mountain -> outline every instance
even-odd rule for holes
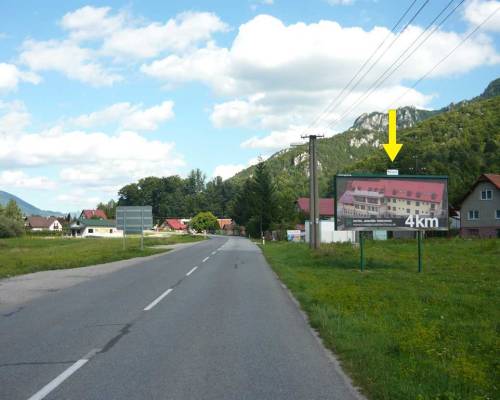
[[[15,201],[23,213],[28,216],[30,215],[51,216],[65,216],[62,213],[54,211],[42,210],[36,207],[16,196],[4,191],[0,191],[0,205],[4,206],[12,199]]]
[[[380,112],[373,112],[369,113],[365,113],[356,118],[350,130],[354,130],[359,131],[359,130],[378,131],[386,131],[388,126],[388,114]],[[436,114],[436,111],[432,111],[417,109],[414,107],[408,106],[397,109],[397,125],[398,129],[404,129],[413,127],[419,122]]]
[[[500,78],[489,84],[483,93],[471,100],[466,100],[434,111],[420,110],[413,107],[405,107],[397,110],[398,142],[405,144],[394,164],[390,162],[380,144],[387,142],[387,114],[375,112],[361,115],[348,130],[332,137],[318,140],[319,189],[322,196],[332,196],[332,177],[339,172],[361,171],[368,172],[383,172],[390,167],[399,168],[401,173],[415,173],[416,167],[418,172],[428,174],[444,174],[450,176],[450,202],[456,203],[474,180],[482,173],[487,172],[499,173],[500,131]],[[284,185],[297,196],[308,195],[308,145],[305,144],[279,151],[265,161],[272,175],[279,184]],[[254,173],[254,165],[236,174],[231,180],[235,183],[240,183]]]

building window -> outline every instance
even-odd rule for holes
[[[496,219],[500,219],[500,209],[497,209],[496,212],[495,217]]]
[[[94,229],[90,228],[88,230],[89,235],[90,233],[94,233]]]
[[[392,198],[392,202],[395,203],[396,203],[396,199],[394,198]]]
[[[474,220],[479,219],[479,210],[469,210],[468,215],[468,219],[470,220]]]
[[[416,201],[416,206],[420,206],[420,202],[418,201]]]
[[[411,205],[411,201],[407,200],[406,204],[407,202],[407,205]]]
[[[475,237],[479,236],[479,230],[477,229],[468,229],[468,232],[469,236],[477,236]]]
[[[419,215],[419,210],[415,210],[415,214],[418,215]]]
[[[436,204],[432,203],[430,208],[432,209],[430,210],[435,210],[435,205]]]
[[[391,210],[391,208],[392,207],[388,206],[388,210]],[[499,209],[498,211],[497,209],[497,215],[499,210],[500,211]]]
[[[410,214],[410,209],[406,209],[406,213],[409,214]]]
[[[113,233],[113,229],[110,229],[109,232],[111,235]]]
[[[492,190],[488,189],[481,191],[481,200],[491,200],[492,198]]]

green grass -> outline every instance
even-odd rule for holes
[[[38,271],[73,268],[103,263],[136,257],[151,255],[167,251],[166,249],[147,247],[151,246],[191,242],[205,239],[203,237],[187,235],[178,235],[165,238],[152,238],[146,237],[144,241],[145,249],[140,251],[140,237],[127,237],[127,248],[123,251],[123,240],[107,238],[87,238],[83,239],[69,238],[43,238],[27,237],[7,239],[0,239],[0,278],[24,274]]]
[[[499,399],[500,369],[500,240],[424,239],[424,273],[417,273],[417,247],[415,241],[366,241],[367,270],[361,274],[359,270],[359,250],[348,244],[327,245],[316,252],[309,250],[306,244],[268,243],[263,250],[272,267],[298,300],[326,345],[338,355],[344,368],[370,399],[450,399]]]

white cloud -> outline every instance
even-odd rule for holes
[[[97,132],[72,131],[66,132],[57,127],[39,133],[31,134],[24,134],[18,137],[5,136],[0,138],[0,165],[13,166],[39,166],[48,165],[60,168],[60,179],[67,184],[87,185],[98,188],[125,184],[143,177],[153,175],[162,176],[176,173],[179,167],[184,165],[183,157],[176,153],[174,144],[157,140],[149,140],[134,132],[124,131],[112,136]]]
[[[28,82],[34,84],[38,84],[41,80],[39,76],[31,72],[25,72],[18,69],[16,65],[4,63],[0,63],[0,94],[4,92],[15,90],[20,82]]]
[[[295,140],[297,126],[307,126],[326,105],[339,94],[352,75],[386,36],[391,34],[386,27],[375,27],[369,31],[358,27],[344,27],[334,21],[321,21],[309,24],[301,23],[286,25],[277,18],[267,15],[259,15],[239,27],[238,33],[230,47],[226,48],[210,43],[205,47],[180,55],[171,55],[140,67],[144,73],[170,84],[197,81],[209,86],[219,95],[229,97],[227,101],[214,105],[210,118],[215,127],[242,127],[270,130],[268,137],[254,137],[244,143],[244,147],[259,148],[279,148]],[[408,92],[398,105],[413,105],[426,108],[432,97],[415,90],[409,90],[401,83],[418,79],[435,65],[438,60],[461,41],[466,34],[439,30],[417,52],[365,101],[359,105],[338,128],[348,128],[353,118],[366,111],[378,110],[382,111],[403,93]],[[500,63],[500,56],[487,36],[475,36],[467,42],[445,62],[433,72],[431,78],[456,76],[483,65],[492,65]],[[341,103],[325,121],[325,126],[334,121],[350,107],[424,30],[418,26],[410,26],[350,96]]]
[[[7,102],[0,102],[0,136],[13,135],[21,133],[30,124],[31,116],[23,103],[19,101]]]
[[[55,188],[55,182],[47,177],[39,176],[34,177],[27,175],[24,171],[18,170],[4,170],[0,172],[0,186],[5,187],[32,189],[46,190]]]
[[[70,38],[77,40],[85,40],[94,39],[110,35],[120,29],[121,29],[125,21],[125,16],[122,12],[114,16],[110,16],[111,7],[101,7],[86,6],[68,13],[63,16],[60,23],[64,29],[70,31]]]
[[[144,109],[141,105],[134,105],[128,102],[117,103],[98,111],[88,114],[82,115],[71,120],[71,123],[77,126],[85,128],[103,126],[111,123],[116,124],[123,129],[127,130],[148,131],[157,130],[160,124],[174,117],[173,107],[174,105],[173,101],[164,101],[161,104]]]
[[[227,31],[228,27],[218,16],[213,13],[205,12],[184,12],[169,20],[164,24],[154,22],[144,26],[132,27],[124,27],[114,32],[105,39],[102,51],[106,54],[118,57],[148,58],[155,57],[167,50],[175,52],[184,51],[200,43],[208,41],[214,33]]]
[[[60,41],[56,40],[43,41],[27,40],[23,43],[20,61],[28,66],[35,71],[57,71],[67,76],[68,78],[73,79],[96,86],[109,86],[123,79],[120,75],[109,71],[99,63],[95,61],[96,55],[94,51],[90,49],[81,47],[76,43],[69,40]]]
[[[479,25],[488,17],[492,14],[495,13],[493,17],[482,27],[483,30],[487,30],[495,32],[500,32],[500,11],[498,11],[500,8],[500,1],[491,1],[475,0],[471,0],[467,2],[464,11],[464,16],[465,20],[474,25]]]
[[[242,170],[246,168],[246,165],[242,164],[224,164],[216,167],[213,173],[214,177],[218,176],[222,177],[223,180],[227,179],[233,176]]]

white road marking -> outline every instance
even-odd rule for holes
[[[195,266],[194,268],[189,271],[186,275],[187,276],[191,275],[198,267],[199,266]]]
[[[210,254],[214,255],[218,252],[216,251],[214,251]]]
[[[61,384],[75,372],[87,363],[90,360],[85,358],[77,361],[62,373],[36,393],[27,400],[40,400],[44,398]]]
[[[167,290],[152,302],[146,307],[145,306],[144,311],[148,311],[150,310],[155,306],[165,297],[171,292],[173,291],[173,289],[169,289]]]
[[[203,263],[207,261],[209,258],[210,257],[207,257],[202,260]]]

